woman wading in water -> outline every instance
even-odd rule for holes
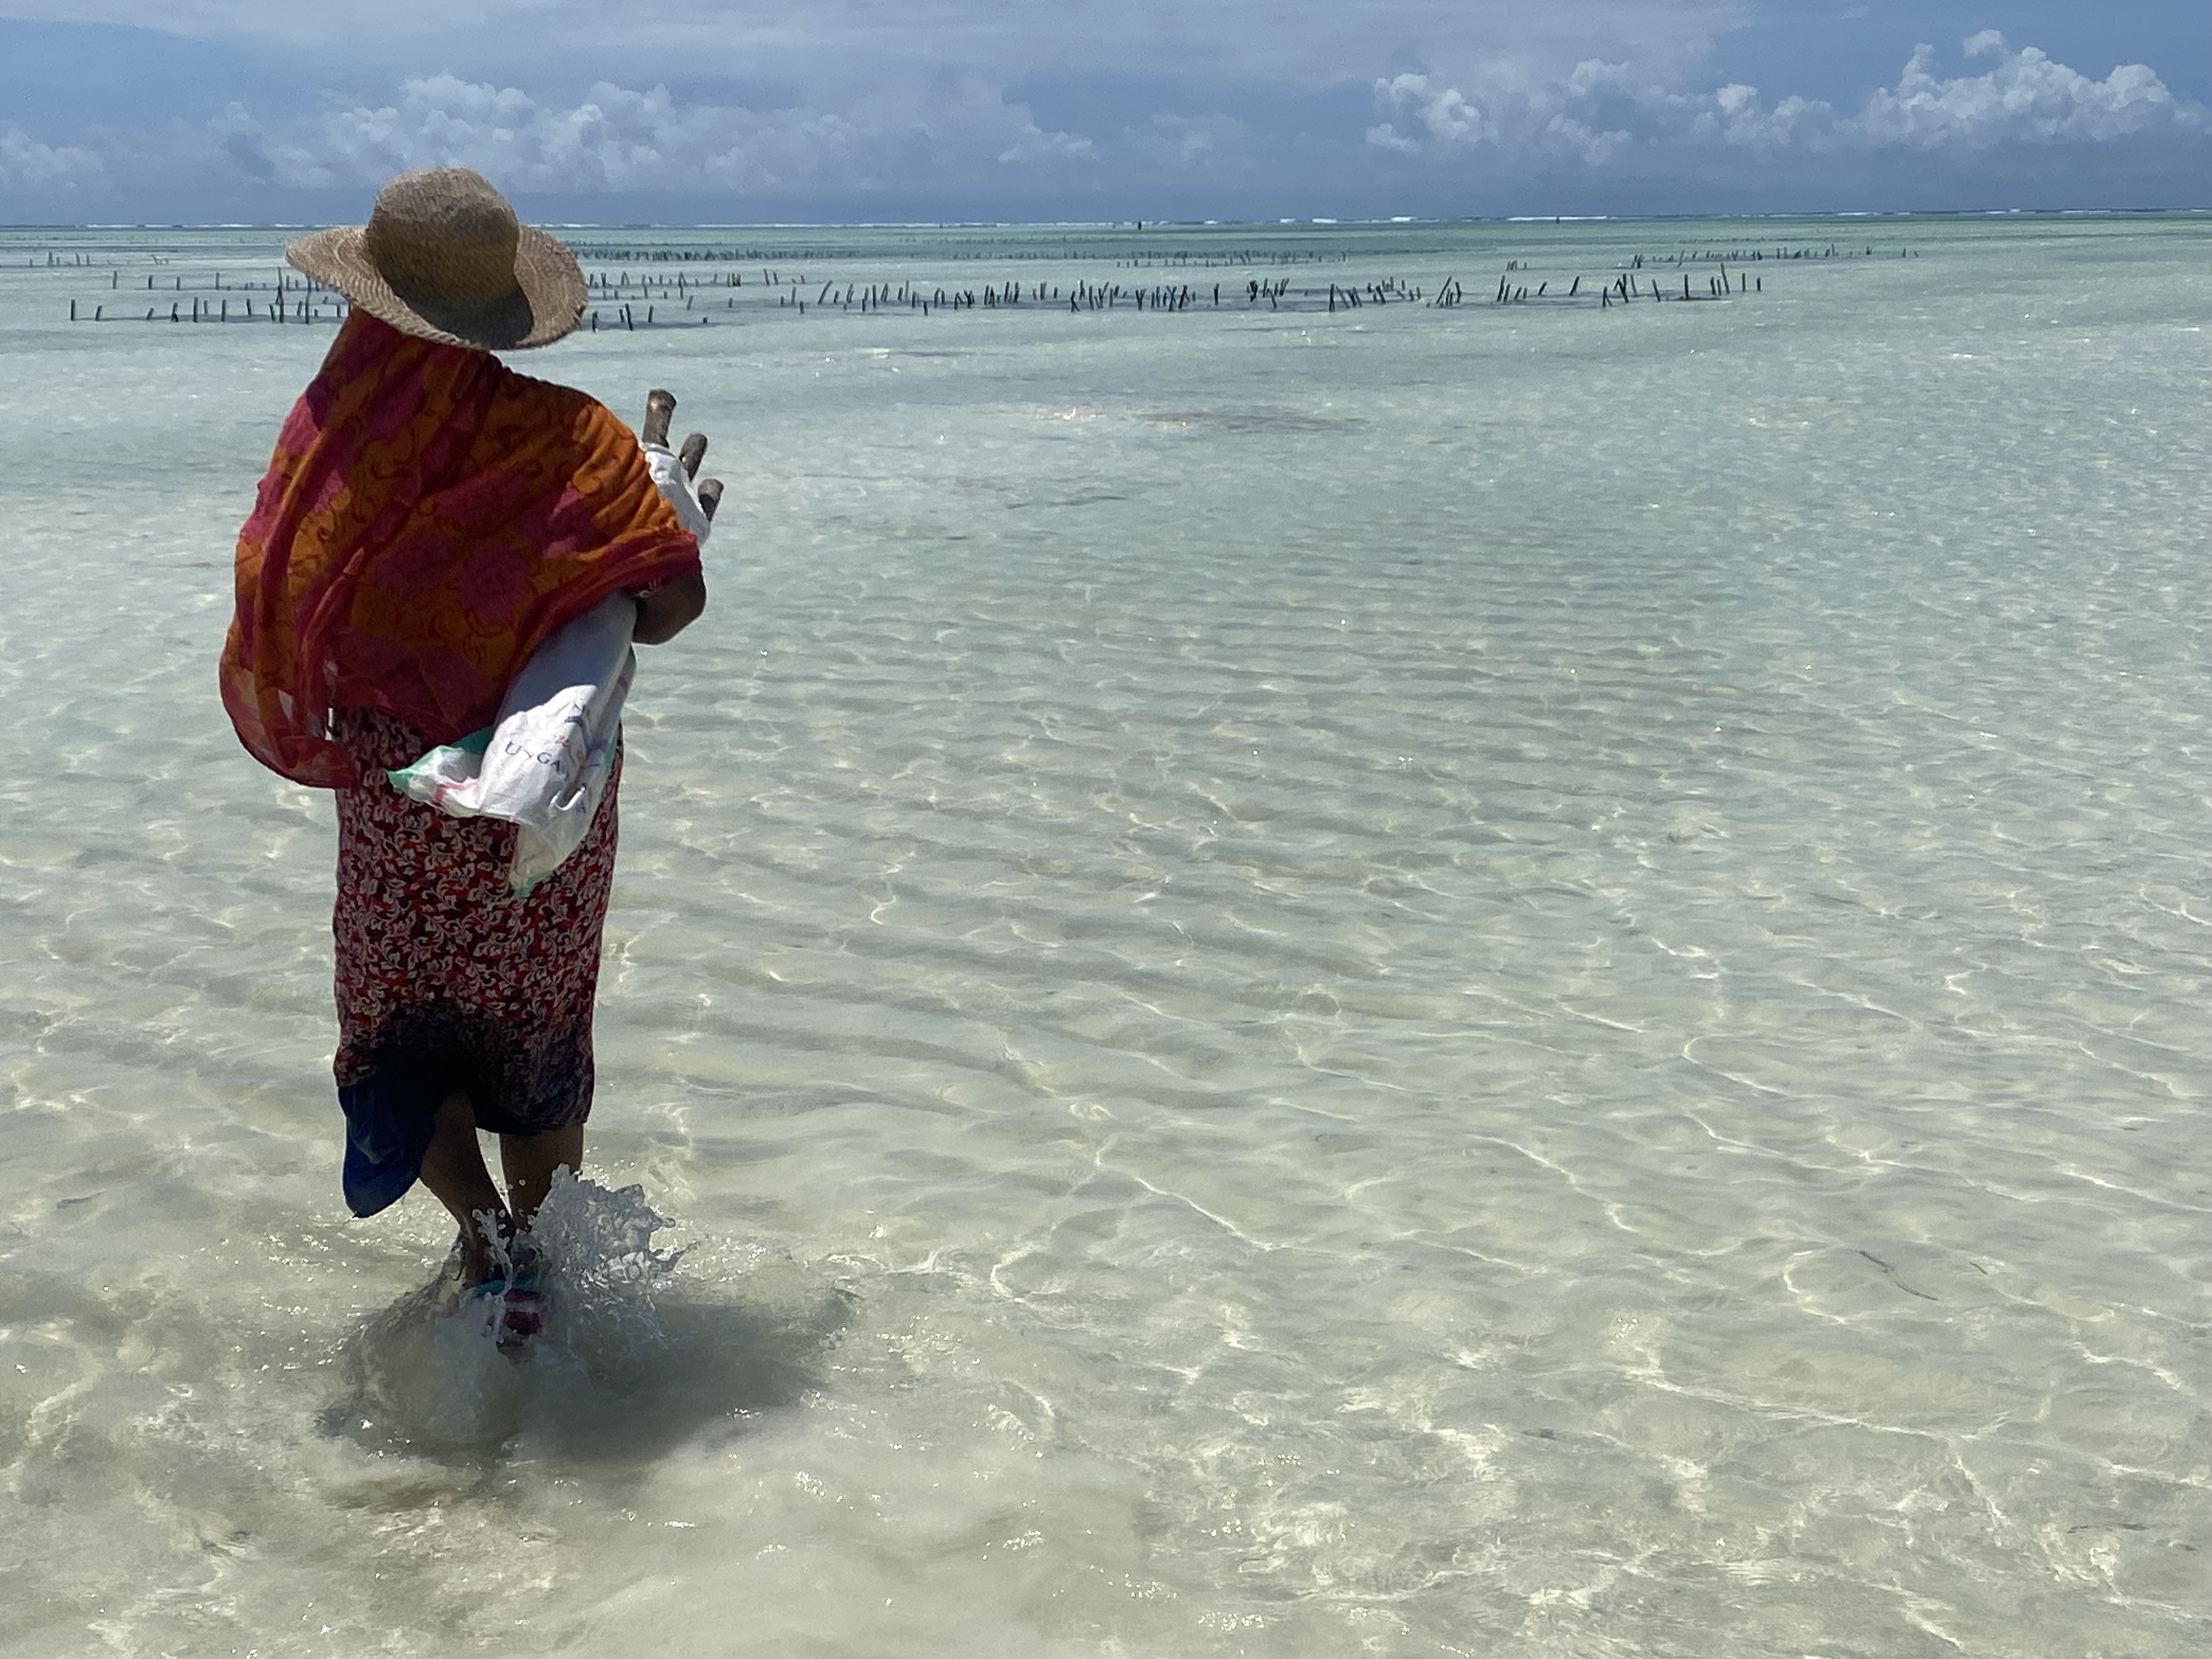
[[[420,1178],[459,1222],[463,1285],[491,1283],[562,1166],[576,1170],[593,1089],[592,1008],[617,842],[619,750],[588,834],[553,873],[521,898],[509,886],[515,826],[490,817],[453,817],[402,795],[386,774],[492,723],[508,684],[548,635],[622,592],[636,596],[635,642],[664,643],[701,614],[706,597],[697,543],[658,489],[635,434],[584,393],[516,374],[490,354],[550,345],[577,327],[587,292],[573,255],[549,235],[519,225],[511,205],[476,173],[450,167],[397,177],[379,194],[368,226],[319,232],[288,245],[287,262],[351,301],[353,311],[284,426],[236,551],[236,610],[221,664],[222,701],[246,748],[287,779],[336,791],[338,841],[335,915],[337,1091],[348,1121],[343,1184],[355,1215],[379,1212]],[[544,1303],[517,1277],[499,1316],[502,1337],[528,1334]],[[499,1134],[505,1194],[487,1171],[477,1131]]]

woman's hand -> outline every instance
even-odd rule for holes
[[[677,403],[672,394],[658,388],[648,394],[646,417],[638,434],[656,484],[683,524],[704,544],[725,489],[720,479],[696,480],[697,471],[708,446],[704,434],[692,433],[684,439],[679,453],[668,450],[669,423]]]
[[[656,645],[668,641],[702,614],[708,598],[703,576],[694,574],[670,580],[638,596],[638,616],[632,636],[635,644]]]
[[[695,575],[671,580],[636,596],[640,610],[632,638],[635,644],[657,645],[671,640],[703,613],[707,598],[703,576]],[[665,390],[651,392],[640,440],[650,449],[665,450],[670,422],[677,400]],[[685,485],[691,486],[708,448],[708,439],[696,432],[685,437],[678,457]],[[707,521],[711,522],[724,490],[720,479],[698,481],[693,494]]]

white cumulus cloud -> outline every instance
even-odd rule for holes
[[[1375,83],[1378,108],[1395,118],[1369,128],[1366,137],[1370,145],[1418,154],[1428,141],[1445,145],[1472,145],[1498,140],[1497,124],[1456,88],[1436,85],[1427,76],[1408,73]],[[1414,131],[1400,132],[1396,121],[1406,121]]]
[[[1040,129],[1026,107],[974,81],[941,88],[934,106],[866,125],[838,112],[679,102],[662,86],[641,91],[601,82],[574,103],[542,102],[524,90],[441,75],[408,78],[390,103],[336,109],[311,118],[267,128],[235,105],[217,125],[233,160],[254,176],[286,188],[374,185],[398,171],[441,165],[471,166],[511,191],[524,192],[781,195],[823,188],[865,191],[939,165],[988,161],[1012,166],[1089,159],[1093,147],[1086,137]]]
[[[1936,74],[1933,48],[1918,46],[1895,87],[1877,91],[1850,125],[1862,142],[1934,147],[1956,143],[1983,145],[1998,142],[2098,142],[2164,128],[2204,126],[2204,111],[2178,100],[2152,69],[2140,64],[2120,65],[2101,80],[2093,79],[2030,46],[2014,52],[1996,30],[1979,33],[1965,44],[1968,56],[1996,60],[1986,74],[1944,78]]]
[[[0,122],[0,189],[45,191],[65,191],[99,181],[104,171],[100,157],[89,149],[70,145],[56,146],[40,142],[11,122]]]
[[[2081,73],[2033,46],[2014,50],[1996,31],[1986,31],[1965,42],[1969,57],[1992,60],[1985,72],[1946,77],[1938,72],[1934,48],[1917,46],[1894,86],[1876,89],[1855,114],[1843,114],[1826,101],[1790,96],[1765,106],[1755,88],[1733,82],[1710,92],[1683,93],[1638,75],[1628,64],[1587,59],[1565,78],[1491,96],[1485,105],[1428,76],[1405,73],[1374,84],[1377,112],[1388,118],[1367,131],[1369,143],[1409,155],[1447,153],[1479,145],[1601,168],[1629,149],[1688,139],[1711,141],[1759,153],[1972,149],[2004,143],[2093,144],[2148,134],[2212,133],[2212,112],[2177,96],[2143,64],[2120,65],[2100,81]]]

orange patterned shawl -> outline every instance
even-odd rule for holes
[[[378,708],[406,722],[431,744],[448,743],[492,721],[507,684],[549,633],[615,592],[699,572],[698,546],[655,489],[633,433],[585,393],[521,376],[482,352],[416,340],[356,310],[289,417],[235,551],[236,611],[220,665],[222,698],[241,742],[264,764],[300,783],[343,789],[357,784],[354,764],[326,733],[333,708]]]

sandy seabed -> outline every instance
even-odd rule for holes
[[[449,1315],[433,1283],[449,1229],[427,1197],[356,1224],[338,1200],[329,990],[330,802],[254,769],[214,696],[234,529],[330,326],[167,324],[176,295],[261,299],[277,245],[246,233],[0,234],[0,480],[10,601],[0,611],[0,1649],[14,1656],[544,1652],[954,1656],[2197,1656],[2212,1641],[2212,902],[2206,871],[2210,223],[2112,221],[669,235],[662,246],[747,260],[586,258],[597,275],[686,274],[648,330],[603,328],[532,361],[629,411],[667,385],[732,487],[709,556],[713,610],[640,672],[602,1008],[590,1183],[559,1200],[570,1278],[538,1362],[514,1369]],[[840,283],[1226,285],[1219,308],[849,308],[823,295]],[[1759,280],[1725,304],[1548,305],[1689,251]],[[171,290],[157,325],[88,313],[151,276]],[[1509,259],[1541,302],[1487,305]],[[1310,303],[1326,283],[1372,286],[1357,312]]]

